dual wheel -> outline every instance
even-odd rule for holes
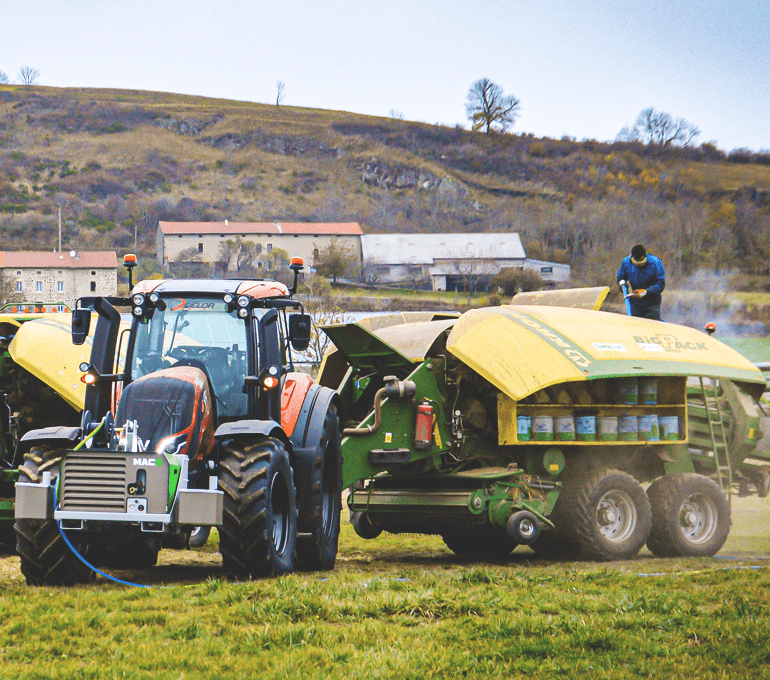
[[[664,476],[655,481],[646,492],[634,478],[623,472],[612,470],[578,475],[567,482],[553,514],[559,532],[544,535],[532,546],[536,551],[546,553],[568,550],[585,559],[600,561],[622,560],[632,558],[646,543],[651,552],[659,557],[711,556],[720,550],[728,536],[730,525],[730,508],[725,493],[715,482],[700,475],[685,473]]]

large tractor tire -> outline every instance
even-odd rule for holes
[[[305,571],[330,570],[334,568],[337,553],[340,528],[342,482],[339,419],[336,406],[331,403],[326,414],[321,437],[316,454],[310,467],[310,478],[302,487],[311,490],[306,498],[302,499],[299,515],[299,535],[297,545],[297,569]]]
[[[501,559],[506,557],[519,545],[504,534],[499,537],[485,537],[451,536],[442,536],[447,547],[458,556],[481,559]]]
[[[588,470],[583,474],[577,474],[571,479],[563,492],[563,507],[571,510],[564,513],[562,532],[571,548],[580,558],[595,561],[608,561],[629,559],[636,555],[644,545],[650,532],[651,522],[651,509],[647,496],[640,484],[628,474],[615,470]]]
[[[722,548],[730,531],[731,517],[729,502],[723,489],[714,481],[695,473],[681,473],[660,477],[649,488],[647,492],[651,505],[653,522],[647,545],[651,552],[660,557],[713,556]]]
[[[220,550],[225,571],[239,578],[255,578],[281,575],[293,572],[297,535],[297,518],[296,493],[289,458],[284,445],[278,439],[266,438],[239,448],[237,443],[225,448],[220,464],[219,489],[224,492],[223,523],[220,529]]]
[[[39,586],[66,586],[93,581],[97,575],[74,555],[66,543],[55,520],[39,520],[17,519],[14,526],[17,542],[17,552],[20,558],[21,571],[28,585]],[[20,481],[35,483],[42,483],[42,473],[50,470],[54,479],[58,476],[59,462],[66,449],[54,449],[47,446],[39,446],[24,455],[24,461],[20,468]],[[81,555],[88,555],[88,543],[78,539],[76,532],[71,532],[67,536]]]

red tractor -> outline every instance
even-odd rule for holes
[[[185,540],[194,527],[218,527],[224,570],[240,579],[333,568],[337,551],[341,503],[341,469],[338,394],[295,370],[291,352],[307,349],[312,320],[294,297],[302,260],[292,260],[293,287],[269,280],[153,280],[130,284],[135,259],[128,261],[130,297],[80,298],[72,317],[72,341],[77,345],[86,341],[93,313],[98,316],[89,362],[81,366],[87,388],[81,427],[57,427],[31,431],[23,437],[16,453],[21,472],[16,492],[16,536],[22,571],[30,585],[55,585],[89,581],[95,576],[90,566],[139,567],[154,565],[162,542]],[[121,316],[116,307],[129,308],[132,319],[130,329],[120,330]]]

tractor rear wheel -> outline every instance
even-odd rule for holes
[[[617,470],[588,470],[581,474],[575,475],[569,482],[562,494],[563,507],[571,510],[564,513],[562,531],[569,545],[580,558],[596,561],[629,560],[643,547],[650,531],[651,521],[650,503],[642,487],[632,476]]]
[[[483,559],[500,559],[508,556],[516,548],[518,544],[505,535],[498,537],[442,536],[446,546],[454,553],[459,556]]]
[[[333,570],[337,554],[340,525],[342,484],[339,417],[336,406],[332,404],[327,411],[317,452],[312,461],[309,472],[310,479],[306,480],[301,488],[310,490],[308,497],[301,499],[301,506],[299,510],[299,535],[297,545],[297,568],[304,571]]]
[[[41,520],[17,519],[14,526],[17,543],[17,552],[20,557],[20,567],[28,585],[39,586],[49,585],[64,586],[93,581],[97,575],[80,560],[67,545],[55,520]],[[42,472],[50,471],[54,480],[58,476],[59,462],[66,450],[53,448],[44,445],[35,447],[28,453],[24,455],[24,462],[20,467],[20,481],[31,483],[42,483]],[[78,539],[76,532],[69,532],[68,538],[80,554],[88,553],[88,543]]]
[[[283,443],[273,438],[266,438],[240,447],[237,442],[224,449],[220,465],[219,489],[224,492],[223,505],[223,523],[220,529],[220,549],[225,570],[238,578],[253,578],[282,575],[293,572],[297,534],[297,518],[296,493],[289,458]]]
[[[723,547],[729,533],[731,522],[730,507],[724,490],[714,481],[695,473],[681,473],[660,477],[647,490],[652,510],[653,522],[647,545],[651,552],[660,557],[713,556]]]

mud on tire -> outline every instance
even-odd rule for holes
[[[647,490],[652,510],[653,522],[647,545],[651,552],[660,557],[701,556],[712,556],[722,548],[730,531],[731,519],[730,507],[724,490],[714,481],[695,473],[681,473],[660,477]]]
[[[562,494],[565,507],[573,509],[570,513],[565,513],[561,532],[566,538],[570,547],[580,558],[597,561],[625,560],[635,556],[644,545],[650,532],[651,522],[650,504],[643,488],[632,476],[617,470],[589,471],[570,479]]]
[[[27,584],[36,586],[49,585],[70,585],[89,582],[95,580],[96,574],[76,557],[64,541],[56,521],[52,520],[39,520],[17,519],[14,526],[17,543],[16,549],[21,561],[21,570],[26,579]],[[58,475],[59,463],[66,449],[54,449],[47,446],[39,446],[24,455],[24,462],[20,467],[20,481],[35,483],[42,483],[42,472],[50,471],[54,480]],[[69,533],[68,537],[79,552],[84,553],[88,552],[88,545],[78,539],[77,534]]]
[[[224,492],[223,507],[223,523],[220,529],[220,550],[225,571],[239,578],[256,578],[292,573],[294,566],[297,532],[296,494],[288,455],[284,446],[278,439],[266,438],[256,442],[247,444],[237,443],[225,448],[220,463],[219,489]]]
[[[311,490],[307,498],[302,498],[299,510],[299,533],[297,548],[297,569],[305,571],[326,570],[333,570],[336,559],[340,526],[342,482],[339,419],[336,406],[332,403],[327,411],[317,452],[310,467],[310,478],[303,487]]]

